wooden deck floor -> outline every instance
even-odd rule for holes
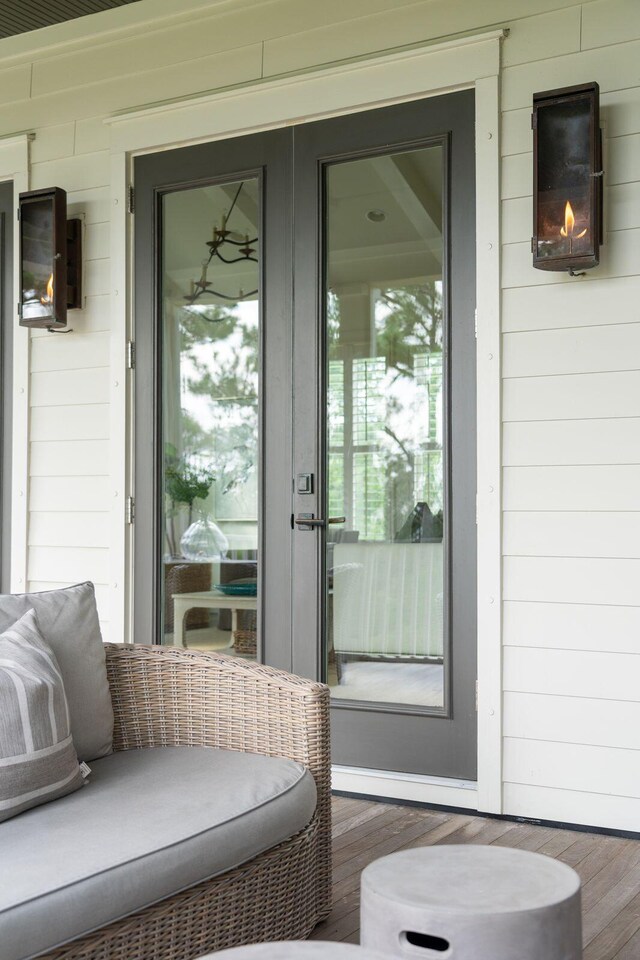
[[[359,883],[361,870],[373,860],[397,850],[434,844],[482,843],[514,847],[545,853],[570,865],[578,872],[582,880],[584,960],[640,960],[640,841],[426,810],[418,808],[336,797],[333,801],[333,835],[334,839],[333,908],[330,917],[316,929],[312,938],[359,943]]]

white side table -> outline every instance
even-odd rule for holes
[[[237,629],[237,610],[257,610],[257,596],[232,596],[226,595],[217,590],[188,593],[173,594],[174,612],[174,644],[185,647],[184,619],[187,612],[194,608],[217,609],[228,609],[232,611],[232,635]]]
[[[361,879],[361,943],[397,958],[463,960],[580,960],[582,954],[580,898],[580,880],[576,872],[566,865],[543,855],[517,849],[477,845],[443,845],[398,852],[373,862],[363,871]]]

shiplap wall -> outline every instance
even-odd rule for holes
[[[40,33],[37,55],[23,36],[0,42],[0,136],[33,129],[32,187],[56,184],[68,190],[71,213],[85,216],[87,308],[71,316],[74,334],[63,337],[39,333],[32,336],[30,451],[31,474],[28,573],[33,588],[91,578],[97,583],[104,630],[108,636],[110,470],[109,456],[109,152],[104,117],[117,111],[248,82],[498,25],[511,28],[503,47],[502,95],[502,263],[504,531],[504,811],[510,814],[640,830],[640,213],[640,4],[635,0],[489,0],[452,3],[448,0],[276,0],[261,3],[143,0],[136,5]],[[531,98],[534,91],[590,80],[600,82],[606,139],[606,239],[600,267],[581,280],[531,268]]]

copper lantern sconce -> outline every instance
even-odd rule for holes
[[[19,194],[20,252],[20,286],[19,323],[24,326],[45,328],[53,332],[67,325],[67,309],[81,308],[81,221],[77,219],[67,220],[65,191],[57,187],[42,189]]]
[[[599,85],[595,82],[534,94],[532,119],[533,137],[533,233],[532,242],[533,266],[538,269],[569,272],[572,277],[599,264],[599,248],[603,238],[602,198],[603,192],[602,147],[599,120]]]

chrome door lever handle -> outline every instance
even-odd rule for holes
[[[319,518],[315,518],[301,514],[293,520],[298,526],[307,528],[320,527],[324,527],[329,524],[336,524],[346,522],[346,517],[331,517],[326,520]]]

